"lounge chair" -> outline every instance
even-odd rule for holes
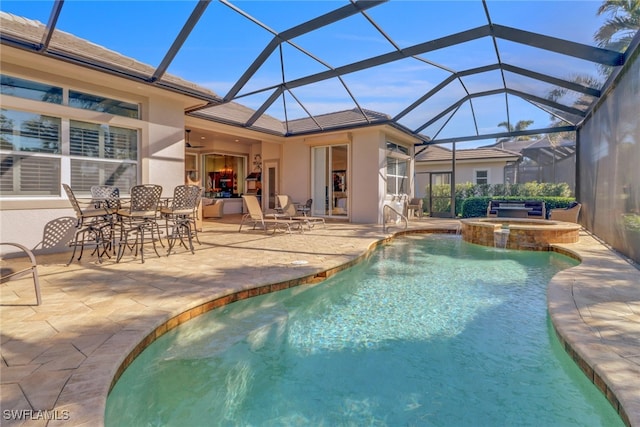
[[[243,195],[244,202],[248,211],[242,218],[238,232],[240,232],[245,222],[253,222],[253,229],[255,229],[258,225],[267,233],[269,229],[272,229],[274,234],[278,229],[285,230],[290,234],[292,228],[303,231],[302,223],[297,220],[292,220],[284,218],[266,218],[263,212],[257,197],[253,195]]]
[[[306,224],[310,230],[314,225],[319,224],[326,225],[324,218],[307,215],[299,215],[297,206],[293,203],[288,195],[279,195],[277,196],[280,207],[277,214],[267,214],[267,216],[273,216],[276,218],[285,218],[291,220],[297,220]]]
[[[574,202],[566,208],[560,208],[552,209],[548,212],[550,212],[549,219],[552,220],[570,222],[577,223],[579,214],[581,207],[581,203]]]

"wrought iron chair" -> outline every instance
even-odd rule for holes
[[[201,198],[202,190],[199,186],[193,185],[180,185],[175,187],[173,197],[168,206],[161,208],[160,213],[165,219],[165,224],[168,242],[168,253],[169,255],[177,240],[187,249],[194,253],[193,236],[195,236],[198,241],[195,220],[196,210]],[[190,246],[185,245],[185,236]],[[169,231],[169,226],[171,222],[171,234]]]
[[[106,185],[98,185],[90,187],[92,202],[96,208],[105,208],[110,214],[104,218],[110,222],[111,226],[109,230],[111,237],[109,240],[113,250],[115,251],[115,233],[113,233],[114,227],[117,220],[117,216],[116,214],[117,210],[121,208],[120,196],[118,187]]]
[[[162,192],[162,188],[160,185],[148,184],[133,186],[130,191],[130,205],[117,211],[120,229],[120,242],[118,250],[117,263],[121,260],[125,249],[135,250],[134,256],[137,256],[139,250],[142,264],[144,261],[144,247],[145,239],[149,237],[156,255],[160,256],[157,250],[156,241],[159,240],[161,245],[164,247],[160,237],[161,233],[157,222],[159,203]],[[134,236],[136,238],[131,241]]]
[[[68,198],[75,212],[77,221],[75,234],[73,244],[73,251],[70,259],[68,265],[73,261],[78,246],[82,247],[78,259],[79,261],[82,257],[85,244],[91,244],[96,246],[94,251],[98,256],[98,261],[101,262],[102,255],[108,254],[105,246],[110,240],[109,238],[105,239],[104,229],[108,227],[110,233],[111,222],[107,217],[113,212],[104,207],[95,208],[92,204],[90,207],[83,208],[68,184],[62,184]]]
[[[101,185],[91,186],[91,195],[93,199],[94,204],[96,204],[96,207],[101,206],[105,206],[110,209],[114,209],[116,210],[121,207],[118,187],[113,186]]]
[[[297,212],[303,215],[304,216],[310,215],[313,201],[314,200],[310,198],[306,200],[305,204],[301,204],[296,207]]]

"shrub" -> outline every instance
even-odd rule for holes
[[[490,199],[500,199],[518,201],[523,201],[529,199],[544,200],[547,210],[565,207],[574,200],[571,196],[571,191],[568,183],[539,183],[535,181],[521,184],[482,184],[478,185],[469,183],[456,184],[455,194],[456,204],[456,216],[469,217],[486,215],[486,208]],[[429,200],[426,196],[424,205],[428,212],[450,212],[450,186],[446,184],[434,186],[432,194],[436,198],[433,206],[429,206]],[[483,203],[475,200],[465,207],[466,201],[473,198],[485,200],[484,210],[476,203]]]
[[[568,207],[571,203],[575,201],[575,198],[565,197],[512,197],[475,197],[469,198],[463,201],[461,211],[462,218],[481,217],[486,216],[488,206],[490,200],[506,200],[516,202],[523,202],[534,199],[544,201],[547,215],[550,209]]]

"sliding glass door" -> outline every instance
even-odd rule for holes
[[[316,216],[343,217],[348,217],[349,207],[348,184],[347,180],[348,174],[349,154],[348,145],[335,145],[329,146],[314,147],[312,151],[312,196],[313,200],[312,209],[312,214]]]

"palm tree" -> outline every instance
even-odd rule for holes
[[[637,32],[640,28],[640,0],[605,0],[598,9],[597,14],[599,16],[607,13],[610,16],[594,35],[594,39],[599,47],[624,52]]]
[[[594,33],[594,39],[599,47],[624,52],[637,32],[640,28],[640,0],[604,0],[598,9],[597,15],[609,14],[610,18]],[[588,87],[601,88],[604,81],[596,77],[585,75],[573,75],[568,80],[581,84]],[[558,102],[569,93],[568,89],[559,87],[549,92],[547,98],[553,101]],[[573,106],[582,109],[588,108],[592,102],[591,96],[581,95],[573,101]],[[564,126],[566,122],[552,115],[550,127]],[[553,136],[564,139],[575,139],[575,132],[564,132]],[[610,75],[612,68],[601,64],[599,68],[604,79]]]
[[[499,127],[503,127],[509,132],[514,132],[526,130],[530,126],[535,122],[532,120],[520,120],[514,126],[509,123],[510,122],[504,121],[498,124]],[[502,143],[511,141],[526,140],[530,140],[534,135],[529,136],[518,136],[514,138],[513,137],[501,138],[497,140],[498,143]]]
[[[568,80],[588,87],[599,88],[604,84],[601,80],[595,77],[586,74],[584,75],[573,75]],[[585,94],[581,94],[571,101],[570,101],[573,106],[582,110],[586,110],[590,106],[593,101],[591,96]],[[562,98],[569,94],[569,89],[558,87],[549,92],[547,98],[552,101],[567,104],[566,102],[562,102]],[[551,140],[556,139],[560,139],[575,140],[575,132],[571,131],[572,132],[562,132],[557,134],[553,134],[555,138],[550,138]],[[551,118],[550,127],[559,127],[567,125],[568,123],[560,118],[552,115]]]

